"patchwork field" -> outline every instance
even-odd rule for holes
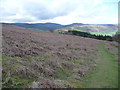
[[[59,29],[54,30],[54,32],[62,32],[62,33],[67,31],[70,30],[77,31],[86,32],[97,35],[103,35],[103,36],[107,35],[111,36],[115,35],[118,30],[118,26],[113,24],[97,24],[99,25],[95,24],[91,25],[93,24],[89,25],[91,24],[84,24],[82,25],[73,25]]]

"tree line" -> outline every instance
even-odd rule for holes
[[[102,40],[113,41],[113,37],[112,36],[104,35],[106,36],[100,35],[91,34],[87,32],[76,31],[68,30],[68,32],[66,34],[76,35],[79,36],[91,38]]]

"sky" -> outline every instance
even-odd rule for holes
[[[63,25],[75,23],[94,24],[117,24],[118,22],[118,4],[119,0],[0,0],[0,22],[13,23],[44,23],[48,22],[55,23],[63,24]]]

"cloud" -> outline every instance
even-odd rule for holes
[[[116,5],[118,0],[2,0],[0,1],[1,3],[0,8],[2,12],[1,13],[1,21],[8,22],[44,22],[53,22],[63,24],[68,24],[76,22],[89,23],[105,23],[112,22],[112,19],[116,24],[115,18],[114,20],[115,16],[117,19],[117,12],[113,13],[112,13],[113,9],[112,8],[114,8],[110,5],[108,4],[111,3],[116,2],[116,4],[113,4],[115,9],[117,9]],[[109,14],[113,14],[114,18],[112,16],[109,16],[110,19],[111,17],[111,22],[108,18],[107,20],[107,16],[109,12]],[[111,13],[110,11],[107,13],[108,9],[109,10],[111,9]]]

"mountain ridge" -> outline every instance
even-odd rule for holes
[[[55,23],[30,23],[32,24],[28,23],[3,23],[1,24],[13,25],[28,29],[30,29],[34,31],[52,31],[50,30],[57,31],[63,31],[61,32],[72,30],[87,32],[89,32],[89,33],[98,35],[99,34],[104,35],[108,35],[112,36],[113,35],[117,32],[118,28],[118,25],[116,24],[88,24],[78,23],[74,23],[66,25],[63,25]]]

